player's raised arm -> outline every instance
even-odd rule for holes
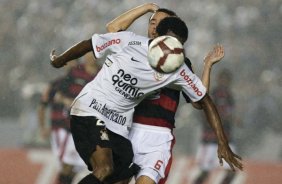
[[[143,15],[149,12],[153,12],[157,10],[159,7],[154,3],[146,3],[131,9],[125,12],[108,23],[106,26],[108,32],[116,32],[124,30],[128,30],[126,29],[137,19]]]
[[[201,79],[204,86],[206,87],[207,93],[209,92],[210,84],[210,78],[211,70],[214,64],[220,61],[224,56],[224,49],[222,45],[216,44],[218,45],[215,45],[212,51],[210,51],[204,59],[204,67],[202,75],[202,79]],[[194,107],[197,109],[202,109],[201,105],[198,103],[192,102],[193,107]]]
[[[55,55],[55,50],[52,50],[50,54],[51,65],[56,68],[60,68],[67,64],[68,61],[74,60],[81,57],[92,50],[92,44],[91,39],[87,40],[84,40],[74,45],[61,54],[59,56]]]
[[[210,86],[210,74],[213,64],[214,64],[220,61],[224,56],[224,49],[222,45],[218,44],[216,45],[215,45],[212,51],[210,51],[204,59],[204,69],[202,75],[202,81],[204,86],[206,87],[208,93]]]
[[[209,123],[213,129],[217,137],[218,141],[218,156],[221,166],[223,163],[223,159],[227,162],[233,171],[235,171],[235,167],[241,170],[243,169],[243,166],[241,162],[241,157],[233,153],[228,144],[228,141],[224,133],[224,131],[222,125],[221,120],[214,104],[208,94],[206,94],[204,98],[199,101],[202,106],[207,118]]]

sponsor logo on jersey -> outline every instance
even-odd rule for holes
[[[164,74],[157,72],[154,73],[154,78],[158,81],[162,80],[162,79],[164,75]]]
[[[94,109],[101,114],[106,118],[118,124],[124,125],[126,122],[126,117],[125,117],[117,112],[117,111],[112,109],[107,106],[107,104],[102,105],[104,104],[98,102],[94,97],[89,106],[90,107]]]
[[[137,60],[133,57],[131,57],[131,60],[135,62],[139,62],[141,61]]]
[[[201,91],[200,91],[198,87],[196,87],[196,86],[193,82],[191,78],[185,73],[185,69],[183,69],[180,73],[180,74],[187,83],[193,90],[198,96],[202,96],[203,95]]]
[[[144,95],[144,93],[140,91],[140,88],[137,88],[136,85],[138,83],[138,79],[134,77],[133,78],[130,74],[124,73],[126,72],[122,69],[118,69],[120,70],[116,74],[112,76],[113,85],[115,86],[115,90],[117,91],[125,97],[125,98],[130,99],[138,98]]]
[[[141,42],[139,41],[131,41],[127,44],[130,46],[131,45],[141,45]]]
[[[117,44],[120,44],[121,42],[121,40],[119,39],[113,39],[99,46],[96,45],[96,51],[99,52],[103,51],[103,50],[109,46]]]

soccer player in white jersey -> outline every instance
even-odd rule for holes
[[[163,88],[160,92],[157,97],[147,99],[141,102],[137,107],[134,116],[133,128],[132,129],[129,137],[132,142],[134,154],[134,162],[139,165],[141,169],[136,177],[137,182],[146,182],[146,184],[152,184],[156,183],[163,184],[167,179],[172,161],[172,150],[175,140],[172,133],[175,126],[175,115],[179,101],[179,91],[167,88]],[[144,14],[153,12],[153,15],[149,18],[148,33],[148,37],[153,38],[158,35],[156,29],[160,21],[162,22],[162,26],[170,26],[170,30],[177,29],[178,25],[171,25],[169,21],[162,21],[165,17],[177,16],[173,11],[163,8],[159,8],[155,3],[146,3],[129,10],[114,19],[107,24],[107,30],[110,32],[124,31],[136,20]],[[210,75],[211,67],[224,56],[224,51],[222,46],[218,45],[206,56],[204,61],[205,63],[202,78],[204,86],[209,90]],[[153,147],[152,139],[155,145],[159,145]]]
[[[148,95],[158,89],[167,85],[174,85],[180,87],[185,94],[194,102],[198,102],[203,108],[212,126],[214,127],[219,140],[219,159],[224,159],[233,167],[242,167],[241,163],[237,160],[238,156],[233,153],[229,146],[223,131],[220,119],[214,105],[201,81],[186,65],[182,65],[176,72],[168,74],[161,75],[151,68],[147,60],[147,54],[149,42],[148,38],[137,35],[131,32],[118,32],[120,33],[98,34],[94,34],[91,39],[84,40],[74,45],[57,57],[54,50],[50,53],[51,64],[58,68],[64,66],[68,61],[79,58],[88,52],[93,51],[96,58],[100,58],[107,53],[107,58],[102,68],[94,80],[87,84],[74,101],[71,110],[71,129],[76,147],[80,155],[93,173],[82,179],[80,183],[97,183],[118,181],[109,177],[117,175],[119,180],[128,177],[120,178],[127,167],[131,168],[133,155],[131,144],[128,137],[132,122],[132,118],[135,106]],[[183,44],[184,39],[168,31],[167,35],[171,35],[177,37]]]

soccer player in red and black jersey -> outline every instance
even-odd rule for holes
[[[234,121],[234,111],[235,107],[234,99],[231,90],[231,86],[232,76],[231,72],[227,69],[223,69],[218,73],[217,80],[217,84],[211,93],[211,97],[212,97],[214,101],[222,120],[224,130],[228,140],[231,148],[234,152],[233,140],[231,138],[231,129],[233,125]],[[207,124],[203,119],[202,128],[201,143],[198,149],[196,157],[197,161],[199,167],[201,172],[194,182],[196,184],[200,184],[205,183],[211,171],[219,166],[219,165],[216,159],[217,149],[217,140],[216,136],[211,128]],[[226,171],[225,175],[220,183],[227,184],[231,183],[236,173],[231,170],[228,164],[224,163],[223,167]]]
[[[174,137],[172,133],[173,129],[175,126],[175,115],[179,102],[180,94],[179,90],[175,90],[167,87],[157,91],[155,95],[142,101],[135,109],[134,117],[133,121],[134,121],[130,134],[130,138],[133,144],[134,158],[134,162],[142,168],[136,177],[137,182],[149,184],[160,183],[165,183],[169,172],[172,160],[172,148],[174,144]],[[150,38],[154,38],[158,36],[157,31],[157,26],[159,25],[160,21],[167,17],[176,16],[176,15],[173,11],[166,9],[160,9],[155,3],[147,3],[130,10],[122,14],[106,25],[109,32],[115,32],[125,30],[137,19],[148,12],[153,12],[154,14],[150,17],[148,31],[148,35]],[[224,51],[222,46],[218,45],[209,53],[205,59],[205,65],[202,77],[203,84],[209,89],[210,73],[212,65],[220,60],[224,55]],[[191,68],[191,61],[186,57],[185,64]],[[199,106],[195,104],[192,105],[199,109]],[[161,25],[164,26],[172,26],[170,25]],[[188,102],[191,101],[187,98]]]
[[[74,99],[84,86],[87,83],[93,79],[98,71],[98,67],[93,60],[91,62],[91,53],[88,54],[86,61],[82,64],[76,64],[76,63],[68,65],[67,74],[53,81],[49,84],[47,89],[42,93],[41,102],[38,109],[38,117],[39,123],[40,133],[43,138],[47,138],[51,133],[51,145],[53,153],[55,154],[59,161],[59,166],[60,168],[58,177],[56,183],[59,184],[71,184],[75,174],[81,171],[86,168],[85,164],[78,154],[75,148],[72,136],[70,132],[69,122],[70,120],[69,113],[70,105]],[[46,124],[45,120],[47,115],[47,110],[48,106],[50,109],[50,128]]]

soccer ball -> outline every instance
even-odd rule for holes
[[[148,61],[152,68],[161,73],[171,73],[177,70],[184,62],[184,57],[185,59],[183,46],[175,37],[169,36],[161,36],[156,38],[150,43],[148,53]]]

